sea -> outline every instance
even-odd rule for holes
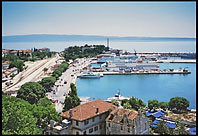
[[[81,97],[90,97],[91,100],[97,99],[101,99],[105,100],[109,97],[113,97],[119,89],[122,96],[130,97],[133,96],[141,99],[147,104],[148,100],[156,99],[161,102],[162,101],[168,102],[171,98],[176,96],[183,97],[189,100],[190,104],[189,108],[196,109],[196,63],[159,63],[161,69],[168,69],[172,68],[176,69],[183,68],[187,68],[192,74],[162,74],[140,75],[104,75],[104,77],[97,79],[82,79],[78,78],[76,84],[78,95]],[[110,48],[118,49],[122,49],[133,53],[135,49],[137,53],[140,52],[196,52],[196,41],[110,41]],[[106,41],[78,41],[74,42],[15,42],[17,43],[11,42],[2,43],[2,49],[24,49],[39,48],[48,47],[51,51],[55,51],[59,52],[70,46],[84,46],[85,44],[92,45],[106,45]]]

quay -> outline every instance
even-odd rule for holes
[[[196,63],[196,59],[180,59],[182,60],[178,59],[179,60],[176,59],[174,60],[157,60],[156,63]]]
[[[102,73],[104,75],[126,75],[141,74],[189,74],[192,72],[186,71],[181,71],[177,70],[171,71],[164,71],[160,70],[162,71],[144,71],[130,72],[99,72],[97,73]]]

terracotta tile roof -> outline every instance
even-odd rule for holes
[[[9,53],[10,51],[10,49],[7,49],[2,52],[6,53]]]
[[[50,49],[48,48],[40,48],[40,50],[45,49]]]
[[[82,121],[95,116],[102,114],[106,112],[110,109],[113,109],[117,107],[117,106],[114,105],[110,103],[104,101],[100,99],[93,101],[83,104],[80,105],[76,107],[72,108],[72,118],[70,119],[74,119],[77,120]],[[69,110],[65,112],[60,114],[60,116],[65,118],[69,118],[70,114],[69,115]],[[96,114],[96,110],[98,107],[98,114]]]
[[[133,120],[138,116],[138,112],[137,111],[133,111],[128,109],[120,109],[116,108],[118,109],[114,109],[108,116],[105,121],[117,123],[123,123],[124,114],[125,115],[126,115],[129,120]]]
[[[14,50],[12,51],[10,52],[12,53],[16,53],[18,52]]]
[[[4,65],[2,64],[6,65],[4,64],[10,64],[10,62],[8,61],[6,61],[1,64]]]

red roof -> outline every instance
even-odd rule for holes
[[[45,49],[50,49],[48,48],[40,48],[40,50]]]
[[[6,61],[1,64],[10,64],[10,62],[8,61]]]
[[[70,119],[73,119],[81,121],[85,120],[89,118],[91,118],[100,114],[102,114],[108,111],[110,110],[108,109],[114,109],[118,106],[116,106],[110,103],[104,101],[100,99],[93,101],[85,103],[86,104],[82,104],[76,107],[72,108],[72,118]],[[61,117],[68,118],[70,117],[69,110],[65,112],[60,114]],[[96,109],[98,108],[98,113],[96,113]]]
[[[106,121],[110,122],[119,123],[123,123],[123,120],[125,114],[129,120],[133,120],[138,116],[138,112],[136,111],[131,110],[127,109],[117,109],[119,108],[115,109],[110,113],[106,119]]]

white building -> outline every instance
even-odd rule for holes
[[[105,122],[106,117],[108,116],[110,111],[116,108],[116,106],[110,103],[104,101],[100,99],[93,101],[82,104],[67,111],[59,115],[61,116],[64,121],[64,119],[69,120],[67,121],[71,123],[67,126],[69,127],[53,126],[52,130],[53,129],[57,130],[55,131],[51,131],[50,134],[93,134],[105,134],[106,129]]]

